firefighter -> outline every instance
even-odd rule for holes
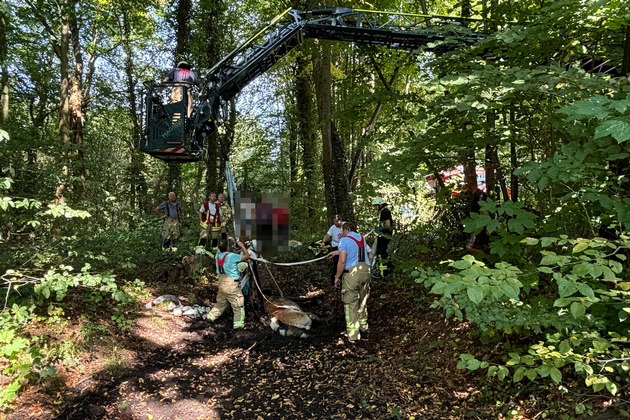
[[[338,250],[328,254],[329,258],[339,255],[339,260],[335,277],[335,287],[341,287],[341,297],[344,307],[347,337],[351,344],[360,339],[362,332],[365,338],[369,327],[368,323],[367,302],[370,291],[369,281],[371,276],[368,262],[368,253],[365,238],[357,232],[353,222],[344,222],[342,227],[343,231],[343,236],[340,241]]]
[[[221,207],[217,200],[217,195],[215,192],[211,192],[208,197],[208,200],[203,203],[199,210],[201,231],[199,245],[205,248],[208,236],[211,236],[211,246],[213,250],[217,248],[220,229],[221,229]]]
[[[191,65],[185,61],[179,61],[175,68],[171,69],[162,80],[163,83],[172,83],[171,100],[174,103],[181,101],[183,96],[184,90],[193,85],[199,88],[201,87],[201,82],[193,70],[191,70]],[[190,117],[192,110],[192,96],[191,91],[188,91],[187,110],[187,116]]]
[[[377,197],[372,200],[372,205],[375,210],[379,212],[379,224],[375,229],[375,233],[378,235],[376,243],[376,256],[379,267],[379,270],[382,276],[387,277],[393,269],[393,265],[389,259],[388,250],[388,246],[391,240],[393,231],[394,223],[392,217],[391,211],[387,208],[388,204],[383,198]]]
[[[219,251],[215,258],[218,277],[218,290],[216,302],[207,316],[207,320],[214,321],[226,310],[229,303],[233,311],[233,329],[244,328],[245,313],[244,302],[244,297],[240,285],[240,277],[238,267],[239,263],[249,261],[250,255],[244,244],[238,240],[235,242],[241,249],[241,254],[227,252],[228,242],[234,239],[230,237],[228,240],[222,240],[219,244]]]
[[[472,174],[465,177],[465,190],[468,197],[468,206],[469,216],[473,213],[488,215],[488,211],[481,211],[481,206],[480,202],[487,201],[489,197],[487,193],[479,188],[478,187],[476,174]],[[478,259],[483,259],[486,255],[489,245],[489,237],[485,227],[478,233],[474,233],[469,237],[469,241],[466,245],[466,250]]]

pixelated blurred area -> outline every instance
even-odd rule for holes
[[[289,196],[284,194],[259,194],[248,192],[236,192],[234,199],[235,205],[234,211],[236,236],[249,240],[255,240],[255,251],[270,254],[290,251],[289,236],[290,217],[289,202]]]

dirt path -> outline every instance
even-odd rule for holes
[[[340,335],[343,330],[342,320],[314,326],[309,339],[285,338],[272,331],[250,313],[244,330],[234,332],[231,328],[231,314],[225,314],[215,323],[189,320],[153,309],[145,309],[130,334],[119,339],[119,360],[110,360],[94,373],[85,372],[67,381],[70,386],[57,395],[28,392],[21,398],[23,404],[8,419],[37,418],[78,419],[245,419],[340,418],[356,419],[413,418],[457,418],[465,416],[480,395],[465,373],[455,369],[456,357],[452,329],[424,304],[413,300],[412,295],[390,284],[374,284],[370,304],[370,336],[357,344],[348,344]]]

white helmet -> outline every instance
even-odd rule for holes
[[[372,205],[379,205],[386,204],[385,200],[384,199],[380,197],[377,197],[372,200]]]

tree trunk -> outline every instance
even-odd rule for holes
[[[497,198],[495,192],[496,178],[498,163],[495,159],[496,154],[496,145],[492,144],[487,144],[485,152],[485,161],[484,165],[486,177],[486,192],[490,198],[495,199]],[[487,114],[488,129],[486,134],[488,139],[492,139],[492,132],[496,124],[496,116],[493,111]]]
[[[190,52],[189,48],[190,28],[189,24],[191,15],[192,5],[191,0],[179,0],[175,14],[176,20],[175,25],[176,38],[175,55],[175,61],[188,60],[188,56]]]
[[[331,140],[333,155],[333,160],[334,190],[336,194],[335,198],[336,208],[335,214],[341,215],[343,219],[356,221],[354,213],[353,204],[350,195],[350,186],[348,174],[346,154],[343,144],[338,134],[335,124],[331,122]]]
[[[332,81],[330,69],[331,65],[331,57],[330,44],[325,41],[321,43],[321,54],[314,61],[314,74],[318,112],[323,143],[322,153],[325,194],[328,220],[332,220],[335,214],[339,214],[346,220],[354,220],[353,205],[350,196],[345,151],[332,121]]]
[[[464,174],[464,180],[474,179],[477,180],[476,167],[476,159],[474,147],[470,147],[460,152],[460,161],[463,162]],[[438,173],[436,177],[441,179]]]
[[[518,167],[518,158],[517,153],[516,144],[513,140],[510,144],[510,197],[513,202],[518,202],[519,192],[519,183],[518,176],[514,173]],[[510,108],[510,112],[509,116],[511,125],[515,126],[516,122],[515,119],[515,110]]]
[[[319,54],[314,55],[313,69],[320,129],[322,137],[322,163],[323,173],[325,202],[327,207],[327,219],[331,221],[338,210],[337,208],[333,168],[332,127],[332,115],[331,78],[330,67],[331,63],[330,48],[329,44],[325,41],[317,43],[320,45]]]
[[[513,141],[510,144],[510,156],[511,166],[510,189],[510,197],[513,202],[518,202],[519,190],[519,185],[518,176],[513,173],[518,167],[518,160],[516,150],[516,145]]]
[[[80,41],[81,43],[75,8],[79,0],[72,0],[69,4],[68,12],[72,46],[72,50],[74,59],[74,70],[71,75],[70,92],[70,137],[73,147],[71,172],[73,180],[73,194],[75,199],[83,198],[85,193],[85,179],[86,171],[84,157],[84,112],[85,106],[83,92],[84,62]]]
[[[7,32],[9,27],[8,22],[9,17],[0,10],[0,82],[1,88],[0,121],[3,125],[7,124],[9,116],[9,84],[8,65],[7,61],[8,57]]]
[[[497,165],[494,158],[496,151],[496,146],[492,145],[487,145],[485,151],[484,167],[485,171],[486,181],[486,192],[490,198],[495,199],[497,198],[495,193],[496,179],[496,169]]]
[[[630,25],[624,27],[625,36],[624,49],[622,64],[622,76],[626,76],[630,75]]]
[[[203,67],[210,68],[221,59],[222,44],[224,44],[226,38],[221,29],[225,30],[225,25],[222,24],[222,17],[227,9],[225,0],[199,0],[199,26],[201,30],[195,35],[196,45],[200,45],[201,49],[195,53]],[[214,132],[207,136],[205,140],[207,152],[204,156],[205,180],[205,197],[211,192],[222,192],[225,185],[225,164],[232,147],[236,117],[236,110],[232,101],[229,110],[229,114],[224,123],[224,133]]]
[[[144,177],[144,154],[139,152],[136,148],[140,135],[140,124],[138,117],[136,87],[136,78],[134,77],[133,54],[133,49],[131,43],[131,27],[128,7],[122,7],[122,20],[120,30],[122,42],[122,46],[125,53],[124,61],[127,90],[127,98],[129,105],[129,116],[132,123],[132,131],[130,145],[129,149],[131,154],[130,164],[128,169],[129,179],[129,204],[131,209],[137,211],[152,211],[153,209],[146,205],[145,200],[147,189],[146,179]],[[130,218],[130,223],[132,223],[133,218]]]
[[[205,165],[206,171],[205,183],[206,181],[205,197],[207,197],[210,192],[218,192],[217,176],[219,169],[218,165],[220,141],[218,130],[215,130],[208,135],[206,141]]]
[[[302,162],[303,174],[303,178],[301,181],[305,187],[305,191],[307,210],[307,215],[310,220],[316,214],[314,206],[317,201],[316,196],[316,157],[317,153],[316,148],[316,144],[317,138],[316,129],[312,122],[313,109],[312,73],[307,72],[307,61],[301,53],[297,58],[295,94],[297,105],[296,114],[298,130],[298,140],[302,146],[303,156]]]
[[[62,19],[60,31],[61,31],[58,47],[58,52],[60,63],[60,91],[59,114],[59,131],[62,144],[67,145],[70,140],[69,128],[70,126],[70,88],[69,63],[68,53],[70,42],[70,31],[68,21],[68,16],[64,14]],[[64,151],[63,164],[61,171],[61,176],[55,190],[55,203],[60,205],[65,203],[68,177],[69,177],[69,166],[68,157]]]
[[[181,187],[181,164],[170,162],[168,164],[167,181],[168,189],[167,193],[173,190],[178,195],[182,194]]]
[[[299,184],[298,176],[299,174],[299,166],[300,160],[298,154],[298,129],[298,108],[296,98],[298,95],[296,91],[296,81],[293,85],[291,92],[285,100],[286,119],[289,155],[291,194],[291,199],[297,195],[297,188]]]

